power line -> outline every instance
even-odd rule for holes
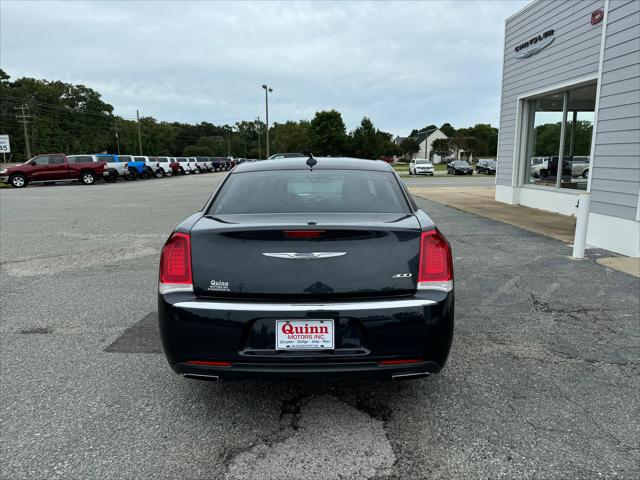
[[[70,107],[42,102],[31,99],[20,98],[4,94],[0,94],[0,98],[11,100],[22,103],[26,103],[37,106],[66,112],[72,114],[78,114],[91,115],[112,118],[116,115],[112,113],[99,112],[76,109]],[[117,116],[129,120],[135,120],[137,118],[119,115]]]

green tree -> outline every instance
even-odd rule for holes
[[[341,115],[338,111],[334,110],[317,112],[309,125],[309,137],[311,144],[313,153],[318,156],[339,156],[343,154],[347,141],[346,128]]]
[[[299,122],[289,121],[281,124],[275,123],[270,130],[270,134],[271,150],[275,153],[300,152],[307,150],[310,144],[310,122],[303,120]]]
[[[451,138],[455,136],[456,135],[456,131],[454,127],[449,123],[444,123],[440,128],[440,129],[447,137]]]
[[[419,152],[420,148],[419,144],[414,138],[408,137],[401,141],[399,147],[402,153],[403,157],[407,159],[412,158],[415,154]]]
[[[378,132],[369,118],[364,117],[361,122],[360,126],[355,129],[351,134],[352,140],[352,155],[358,158],[375,159],[382,155],[382,139],[378,136]]]
[[[444,158],[451,156],[455,152],[456,148],[455,142],[451,139],[435,139],[431,145],[431,155],[438,155]]]

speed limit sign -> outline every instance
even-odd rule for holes
[[[9,135],[0,135],[0,153],[9,153],[11,152],[10,147]]]

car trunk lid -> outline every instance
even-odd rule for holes
[[[277,299],[328,297],[360,297],[400,295],[415,292],[419,258],[420,226],[413,214],[292,214],[226,215],[202,218],[191,231],[191,239],[194,292],[202,297],[267,297]]]

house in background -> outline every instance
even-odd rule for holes
[[[441,163],[443,160],[440,155],[432,154],[432,144],[435,139],[445,139],[449,138],[438,128],[419,132],[416,136],[412,137],[419,143],[420,149],[418,153],[414,155],[414,158],[430,159],[434,163]]]

